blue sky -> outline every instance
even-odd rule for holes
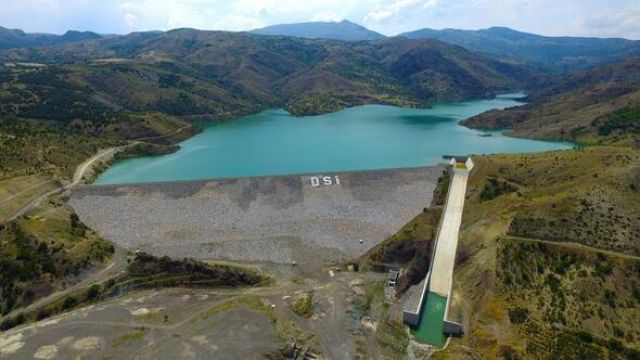
[[[0,26],[23,29],[29,32],[41,32],[62,33],[69,29],[88,30],[104,33],[122,34],[134,31],[151,30],[164,30],[180,27],[240,31],[274,24],[313,21],[335,21],[346,19],[363,25],[387,35],[395,35],[402,32],[426,27],[474,29],[496,26],[507,26],[520,30],[548,35],[594,36],[607,37],[611,36],[640,39],[640,0],[402,0],[217,0],[0,0]]]

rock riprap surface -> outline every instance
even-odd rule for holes
[[[87,186],[74,190],[70,203],[84,222],[107,239],[128,249],[138,249],[158,255],[211,259],[284,263],[317,264],[342,260],[360,255],[395,232],[431,203],[433,191],[443,170],[442,166],[364,171],[329,174],[303,175],[179,182],[117,185]]]

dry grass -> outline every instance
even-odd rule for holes
[[[627,356],[640,348],[640,335],[634,327],[640,320],[639,306],[633,294],[635,271],[640,270],[635,256],[640,244],[635,227],[640,223],[636,217],[640,212],[640,193],[632,186],[639,181],[640,150],[623,147],[592,147],[583,149],[536,154],[504,155],[473,158],[476,164],[470,180],[463,220],[459,250],[468,254],[468,258],[455,269],[454,296],[461,299],[459,311],[465,325],[466,336],[453,342],[449,350],[438,354],[438,358],[457,358],[463,349],[471,349],[482,358],[501,358],[515,354],[522,358],[553,358],[552,350],[569,358],[606,357],[612,354]],[[557,234],[555,239],[520,239],[507,236],[514,231],[513,219],[533,218],[546,220],[525,232],[536,234]],[[487,201],[479,199],[488,178],[496,178],[517,185],[518,190]],[[579,237],[556,230],[582,221],[587,230],[591,224],[598,224],[598,230]],[[610,214],[611,221],[604,221],[600,211],[586,212],[572,199],[584,199],[596,204],[595,208]],[[523,324],[513,324],[509,316],[509,308],[522,307],[529,315]],[[617,296],[615,309],[605,297],[605,291],[615,291]],[[591,343],[581,340],[578,331],[586,331],[594,338]],[[599,232],[613,234],[606,243],[598,240]],[[544,245],[534,251],[520,244],[524,242]],[[608,275],[602,256],[613,264],[613,271]],[[518,273],[528,279],[514,282]],[[592,295],[586,298],[579,295],[585,290]],[[554,280],[547,280],[549,276],[557,277],[560,285]],[[569,266],[569,258],[578,260]]]
[[[59,187],[61,184],[50,176],[44,175],[34,175],[32,176],[24,176],[6,180],[0,181],[0,222],[6,221],[10,217],[31,201],[40,196]]]

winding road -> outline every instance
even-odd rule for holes
[[[97,162],[127,148],[140,143],[139,141],[134,141],[125,145],[110,148],[102,150],[78,166],[75,172],[71,183],[59,187],[37,197],[26,204],[22,207],[14,214],[8,218],[9,221],[13,220],[23,215],[36,206],[44,199],[54,194],[64,190],[68,190],[78,185],[82,182],[84,177],[93,167]]]
[[[61,186],[35,198],[30,201],[22,207],[14,214],[7,219],[9,221],[13,220],[25,214],[31,209],[39,204],[44,199],[58,192],[71,189],[76,186],[81,184],[85,176],[93,167],[97,162],[105,159],[129,147],[152,140],[164,139],[176,135],[185,130],[192,128],[193,124],[187,124],[168,134],[151,137],[141,138],[130,140],[128,144],[104,149],[100,151],[82,163],[77,167],[72,180],[69,184]],[[39,184],[34,187],[23,191],[32,190],[45,184],[57,180],[53,179],[52,180]],[[3,200],[0,205],[9,201],[19,194],[15,194],[11,198]]]

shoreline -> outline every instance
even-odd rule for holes
[[[97,176],[92,185],[99,186],[117,184],[128,184],[151,183],[213,179],[256,178],[268,176],[284,176],[294,174],[300,174],[330,172],[351,171],[357,170],[364,171],[368,170],[402,168],[408,168],[424,166],[436,165],[440,163],[438,154],[435,152],[429,152],[425,154],[424,161],[420,161],[413,156],[406,161],[391,161],[388,159],[385,161],[379,161],[369,160],[359,166],[352,159],[343,164],[329,163],[325,160],[320,162],[317,167],[309,166],[298,166],[294,165],[277,167],[273,170],[265,169],[264,166],[254,171],[230,171],[226,173],[223,171],[199,171],[200,175],[195,174],[181,178],[167,174],[166,164],[158,174],[151,173],[136,180],[134,175],[120,174],[123,170],[121,169],[111,174],[112,180],[96,183],[101,177]],[[512,94],[519,97],[523,94],[522,90],[514,93],[505,93],[490,99],[462,101],[458,102],[442,102],[441,106],[461,104],[467,104],[481,113],[484,113],[489,106],[497,106],[498,110],[504,107],[519,106],[520,102],[503,96]],[[267,109],[248,115],[238,115],[238,117],[220,122],[216,122],[204,120],[192,120],[193,124],[201,126],[206,131],[211,126],[216,126],[231,120],[236,121],[246,117],[258,116],[267,112],[273,112],[278,115],[282,114],[293,119],[302,119],[289,113],[286,109],[280,108],[274,108],[272,109]],[[471,146],[465,153],[474,154],[508,153],[514,152],[500,149],[499,139],[489,143],[495,152],[490,148],[486,151],[482,151],[475,146]],[[329,115],[369,106],[380,106],[387,107],[391,109],[405,109],[410,111],[412,108],[401,107],[376,103],[378,104],[372,104],[360,105],[321,115],[305,116],[303,118],[313,118],[317,116]],[[423,115],[437,117],[446,116],[447,109],[443,107],[438,107],[439,103],[435,103],[431,109],[421,109],[427,111],[432,110],[436,112],[445,112],[442,114],[432,114],[426,113]],[[473,116],[465,113],[466,109],[461,111],[462,120],[454,120],[457,116],[448,115],[449,119],[455,122],[455,127],[460,127],[469,128],[459,123],[462,121]],[[134,156],[128,157],[123,160],[137,160],[146,158],[150,158],[156,155],[169,155],[171,153],[163,154],[151,154],[143,153],[138,156]],[[191,136],[173,144],[180,147],[175,149],[179,151],[184,148],[182,142],[195,138]],[[531,149],[524,147],[525,151],[529,152],[546,151],[545,149],[536,150],[540,146],[530,145]],[[103,170],[107,172],[116,165],[125,163],[118,160]],[[502,133],[501,136],[517,139],[538,140],[534,139],[521,138]],[[208,146],[206,142],[196,141],[197,145],[191,144],[197,147],[204,146]],[[176,161],[181,156],[179,155],[168,158],[168,161]],[[500,104],[500,100],[509,100],[514,104]],[[346,115],[357,118],[360,114],[351,112]],[[320,155],[314,150],[307,148],[307,150],[302,149],[299,151],[304,151],[311,150],[316,157]],[[402,113],[396,115],[390,110],[389,116],[403,117]],[[489,105],[481,103],[484,101],[499,101],[495,104],[489,103]],[[554,141],[542,140],[551,143],[562,143],[563,141]],[[282,149],[275,151],[274,156],[282,153]],[[248,131],[247,136],[255,136],[254,132]],[[348,151],[348,149],[341,149],[339,145],[336,151]],[[229,161],[221,160],[214,160],[214,163],[220,162],[224,163]],[[213,141],[220,136],[210,135]],[[162,163],[157,160],[148,160],[152,163]],[[300,130],[293,129],[292,132],[298,134]],[[572,147],[574,144],[566,144],[566,147]],[[326,121],[331,121],[338,120],[331,118]],[[288,136],[286,132],[281,136],[285,137]],[[231,131],[240,131],[243,129],[235,129]],[[238,161],[242,161],[242,156],[241,154]],[[451,131],[443,128],[442,131]],[[375,152],[371,155],[376,158]],[[255,119],[256,122],[263,119]],[[318,143],[324,143],[321,139]],[[415,116],[420,115],[419,111]],[[367,110],[375,112],[375,110]],[[479,129],[471,129],[476,131]],[[272,141],[270,145],[274,145]],[[340,143],[344,146],[344,142]],[[137,167],[132,164],[130,166]],[[374,132],[379,130],[374,129]],[[287,141],[286,138],[282,141]],[[381,116],[387,116],[383,114]]]

